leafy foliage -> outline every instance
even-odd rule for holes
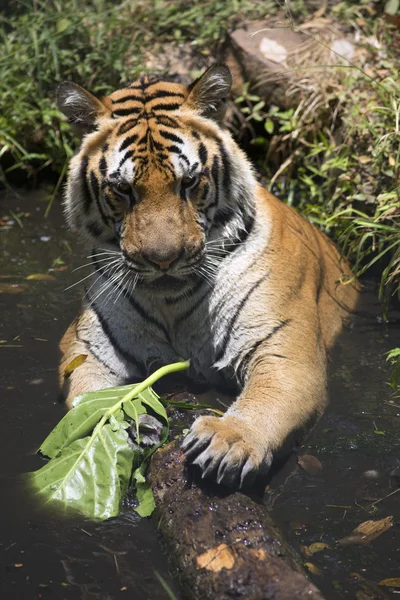
[[[49,502],[55,502],[65,508],[75,509],[87,516],[96,519],[106,519],[119,513],[122,501],[131,482],[135,484],[139,505],[136,510],[142,516],[149,516],[154,508],[154,499],[145,479],[147,461],[157,448],[167,440],[169,431],[167,413],[157,394],[152,390],[151,385],[164,375],[188,368],[188,361],[171,364],[161,368],[140,384],[116,387],[84,394],[74,399],[72,408],[52,431],[40,447],[40,452],[51,460],[37,471],[28,475],[31,484],[35,491]],[[161,438],[157,444],[146,448],[140,448],[140,417],[150,410],[163,420]],[[128,431],[134,425],[136,431],[136,444],[130,441]]]
[[[183,0],[120,0],[110,3],[102,0],[37,0],[33,4],[13,2],[8,15],[0,14],[0,96],[3,100],[0,115],[0,159],[5,166],[6,175],[13,170],[23,168],[32,176],[45,167],[50,167],[61,174],[67,160],[71,157],[73,144],[69,126],[55,107],[54,98],[56,85],[65,79],[71,79],[98,94],[103,95],[130,81],[143,72],[146,52],[162,42],[189,42],[201,52],[209,53],[211,46],[221,39],[235,20],[263,15],[272,8],[274,2],[237,0],[228,3],[217,0],[195,0],[190,3]]]
[[[263,178],[276,194],[299,210],[309,219],[338,241],[344,252],[354,263],[354,272],[359,276],[375,265],[375,272],[381,273],[381,298],[387,304],[391,294],[399,291],[400,269],[400,188],[398,184],[400,163],[400,80],[397,65],[397,55],[400,44],[400,33],[383,19],[377,21],[370,16],[378,9],[366,1],[363,6],[342,2],[332,8],[332,16],[357,23],[360,40],[357,45],[368,59],[364,69],[349,63],[329,67],[332,74],[340,67],[340,79],[336,75],[329,81],[329,72],[325,65],[324,100],[310,111],[310,103],[314,98],[304,85],[299,87],[298,106],[284,110],[276,106],[263,104],[263,99],[248,93],[248,85],[236,101],[253,133],[253,141],[259,160],[259,168]],[[301,68],[301,73],[314,72],[314,63],[311,55],[308,65]]]
[[[387,353],[387,361],[389,361],[393,369],[390,380],[390,385],[395,392],[400,391],[400,348],[396,348]]]

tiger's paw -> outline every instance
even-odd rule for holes
[[[203,416],[196,419],[182,444],[182,448],[187,462],[199,466],[202,472],[202,478],[210,478],[215,480],[219,483],[233,488],[249,487],[258,476],[265,476],[271,465],[273,456],[271,450],[267,447],[264,440],[251,429],[240,418],[232,416],[214,417]]]

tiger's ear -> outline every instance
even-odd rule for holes
[[[189,106],[198,112],[203,116],[218,121],[222,121],[225,113],[227,97],[230,91],[232,84],[232,76],[230,70],[226,65],[216,63],[207,69],[203,75],[202,75],[188,86],[189,95],[186,102]]]
[[[101,101],[92,94],[80,86],[72,82],[67,81],[60,84],[57,89],[56,99],[58,108],[66,115],[70,123],[75,134],[81,137],[85,134],[93,130],[96,120],[100,116],[106,116],[111,113],[110,109]]]

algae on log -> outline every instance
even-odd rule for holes
[[[184,471],[183,456],[177,441],[155,452],[149,471],[149,481],[155,495],[158,526],[177,572],[185,597],[194,600],[214,599],[223,600],[242,598],[248,600],[291,600],[304,597],[314,600],[323,600],[321,593],[303,574],[284,538],[265,507],[242,493],[218,493],[213,485],[201,486],[188,483]]]

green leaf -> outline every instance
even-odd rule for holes
[[[57,33],[62,33],[70,27],[71,23],[68,19],[62,18],[56,22],[56,29]]]
[[[54,458],[61,451],[66,447],[75,441],[91,433],[98,422],[108,410],[110,408],[123,397],[132,386],[130,385],[106,389],[94,392],[87,393],[77,397],[72,402],[73,407],[56,426],[42,444],[39,449],[42,454],[50,458]]]
[[[61,504],[65,508],[74,508],[86,516],[95,519],[105,519],[118,515],[122,500],[127,490],[130,480],[135,452],[128,441],[128,433],[120,428],[114,432],[110,424],[105,424],[93,440],[89,436],[76,440],[52,460],[39,470],[30,474],[30,480],[35,490],[49,502],[54,501]]]
[[[384,8],[384,12],[390,15],[394,15],[398,12],[400,4],[400,0],[387,0],[387,1]]]
[[[143,405],[140,399],[127,401],[123,403],[123,409],[126,414],[132,419],[136,421],[138,416],[147,412]]]
[[[132,418],[139,425],[138,415],[146,412],[146,405],[162,417],[165,423],[162,430],[161,443],[167,441],[169,430],[167,414],[158,396],[151,387],[158,379],[170,373],[189,368],[189,361],[181,361],[160,368],[141,383],[117,387],[84,394],[74,399],[72,403],[73,407],[54,429],[40,448],[41,452],[52,459],[46,465],[36,472],[28,474],[31,484],[38,494],[45,497],[47,502],[54,502],[77,510],[90,518],[105,519],[118,514],[123,497],[127,490],[131,477],[134,459],[143,461],[135,472],[137,491],[140,502],[138,512],[144,516],[150,514],[154,508],[154,500],[144,478],[148,460],[160,444],[141,450],[135,450],[129,439],[126,429],[130,427]]]
[[[139,504],[134,510],[142,517],[149,517],[155,509],[155,502],[153,493],[151,489],[148,485],[144,476],[143,472],[145,468],[143,464],[137,469],[136,469],[133,475],[133,479],[136,483],[136,494]]]
[[[274,124],[272,120],[270,119],[266,119],[264,126],[265,129],[268,134],[272,134],[274,130]]]
[[[140,397],[143,403],[148,405],[155,413],[161,416],[164,420],[168,422],[168,417],[165,409],[163,405],[160,400],[160,397],[156,394],[152,388],[146,388],[146,394],[142,394]]]
[[[146,482],[137,485],[136,490],[137,497],[139,501],[139,505],[134,510],[142,517],[149,517],[153,512],[155,508],[155,501],[153,493],[151,489]]]
[[[90,434],[97,423],[110,408],[124,397],[137,384],[131,384],[126,386],[118,386],[84,394],[75,398],[72,402],[73,407],[56,426],[42,444],[39,449],[42,454],[52,459],[64,448],[76,440]],[[133,402],[138,415],[146,413],[143,403],[145,403],[166,420],[167,416],[164,408],[161,404],[158,396],[150,387],[139,394],[139,400],[124,402],[124,410],[130,418],[135,419],[133,406]]]

